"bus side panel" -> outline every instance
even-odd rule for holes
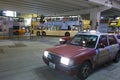
[[[42,30],[47,34],[45,35],[55,36],[59,36],[59,31],[55,30]]]

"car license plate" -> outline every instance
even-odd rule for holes
[[[55,69],[55,64],[50,62],[49,61],[49,66],[50,68]]]

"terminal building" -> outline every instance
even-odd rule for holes
[[[120,80],[120,61],[120,46],[120,0],[0,0],[0,80],[69,80],[78,80],[78,77],[69,75],[55,71],[56,67],[61,70],[68,72],[69,71],[74,72],[71,70],[76,70],[79,74],[80,80],[91,80]],[[98,60],[102,64],[103,62],[103,65],[97,68],[92,72],[91,76],[87,75],[92,71],[92,69],[97,63]],[[106,64],[105,60],[110,60],[110,62],[114,58],[114,62],[118,62],[116,64],[107,62]],[[90,46],[94,47],[87,47],[87,43]],[[84,56],[85,52],[88,54]],[[51,70],[52,67],[55,70]],[[81,47],[79,43],[81,43]],[[94,63],[95,65],[91,65]],[[43,60],[44,57],[44,62]]]
[[[80,26],[80,24],[83,28],[84,29],[96,29],[105,30],[102,32],[106,32],[104,31],[109,29],[106,28],[109,26],[108,22],[110,19],[114,19],[114,20],[118,19],[120,6],[119,7],[120,1],[118,0],[90,0],[68,1],[30,1],[26,0],[22,1],[12,1],[6,0],[8,1],[0,1],[1,5],[0,6],[1,18],[0,23],[0,35],[8,35],[15,30],[11,31],[10,32],[10,28],[13,28],[14,25],[13,25],[16,20],[19,24],[19,26],[20,26],[18,31],[14,32],[14,34],[23,34],[26,32],[24,31],[29,31],[30,33],[36,35],[37,33],[33,30],[36,29],[39,25],[40,27],[42,26],[46,27],[50,29],[52,28],[55,29],[69,29],[74,26],[76,27]],[[40,16],[43,15],[44,15],[44,24],[42,23],[41,25],[40,20]],[[31,24],[34,22],[36,22],[35,26]],[[20,19],[22,19],[22,24],[19,22],[21,22]],[[80,22],[81,20],[83,25],[81,25],[82,24]],[[22,29],[23,29],[27,29],[23,31]],[[33,19],[34,17],[34,21]],[[35,19],[36,17],[36,21]],[[66,5],[67,4],[69,5]],[[117,22],[118,24],[118,21]],[[104,26],[106,27],[103,27]],[[21,31],[22,30],[22,33]]]

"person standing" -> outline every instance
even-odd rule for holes
[[[80,32],[84,29],[83,28],[84,25],[82,20],[80,20],[79,23],[78,32]]]

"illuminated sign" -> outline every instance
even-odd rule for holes
[[[2,15],[4,16],[15,17],[16,17],[16,12],[15,11],[11,11],[5,10],[7,11],[2,11]]]

